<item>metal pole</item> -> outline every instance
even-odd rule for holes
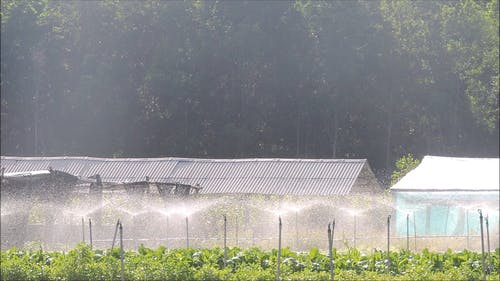
[[[186,225],[186,247],[189,248],[189,224],[188,217],[187,215],[185,219]]]
[[[387,220],[387,253],[388,267],[388,271],[391,265],[390,254],[390,223],[391,215],[388,215]]]
[[[332,223],[331,242],[332,241],[332,259],[331,276],[331,281],[335,280],[334,279],[334,259],[333,252],[334,236],[335,222],[335,218]]]
[[[407,251],[409,251],[409,215],[408,213],[406,218],[407,230]]]
[[[482,257],[482,262],[483,276],[483,280],[486,280],[486,269],[485,265],[484,248],[484,243],[483,226],[483,217],[481,209],[478,209],[480,221],[481,239]]]
[[[83,216],[81,219],[82,223],[82,240],[84,244],[85,242],[85,230],[84,228],[85,224]]]
[[[92,223],[90,217],[89,220],[89,235],[90,245],[91,251],[93,246],[92,233]]]
[[[115,228],[115,230],[113,238],[111,250],[113,250],[116,238],[120,223],[120,221],[118,218]]]
[[[328,235],[328,254],[329,258],[330,276],[330,280],[333,280],[332,275],[333,268],[332,253],[332,245],[331,230],[331,226],[329,222],[328,227],[327,233]]]
[[[124,281],[124,257],[123,240],[123,230],[121,222],[119,222],[120,241],[120,251],[121,269],[121,281]]]
[[[353,237],[353,245],[355,249],[356,247],[356,231],[357,219],[355,214],[354,217],[354,222]]]
[[[295,222],[296,238],[296,249],[298,252],[299,246],[299,238],[298,221],[298,211],[296,211],[295,216]]]
[[[277,271],[276,280],[279,281],[280,279],[280,272],[281,254],[281,238],[282,226],[281,217],[279,217],[279,227],[278,244],[278,248],[277,265]]]
[[[227,220],[226,215],[223,215],[224,223],[224,265],[225,267],[228,259],[227,250]]]
[[[490,249],[490,242],[489,229],[488,214],[485,218],[486,229],[487,233],[487,242],[488,252],[489,262],[488,269],[488,273],[491,273],[493,268],[492,259]]]
[[[469,251],[470,247],[469,236],[470,235],[469,232],[469,212],[470,211],[466,210],[466,229],[467,227],[466,232],[466,247]]]
[[[236,246],[238,246],[238,217],[236,217],[235,224],[235,234]]]
[[[165,232],[166,239],[165,246],[168,250],[168,246],[169,242],[168,244],[169,234],[168,236],[169,232],[169,218],[167,215],[166,220],[166,234]]]
[[[417,250],[417,236],[416,225],[415,212],[413,212],[413,216],[414,232],[414,241],[415,253]]]

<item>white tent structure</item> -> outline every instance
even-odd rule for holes
[[[479,216],[478,209],[481,209],[484,216],[488,216],[490,231],[498,234],[499,224],[499,203],[500,180],[499,168],[500,158],[468,158],[425,156],[420,165],[405,176],[390,189],[393,196],[396,209],[396,219],[397,229],[400,234],[406,233],[406,224],[407,216],[416,223],[410,223],[411,233],[415,232],[414,227],[419,235],[454,235],[477,234],[479,230]]]

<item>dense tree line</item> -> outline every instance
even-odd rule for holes
[[[1,6],[1,155],[51,156],[58,155],[82,155],[104,157],[270,157],[367,158],[377,171],[390,170],[396,159],[410,152],[419,157],[426,154],[477,157],[497,157],[499,152],[499,48],[499,0],[434,1],[96,1],[3,0]]]

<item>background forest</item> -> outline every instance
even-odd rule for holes
[[[1,8],[1,155],[31,156],[159,157],[164,156],[225,158],[254,157],[367,158],[381,180],[385,179],[401,156],[411,153],[418,158],[427,154],[448,156],[499,157],[499,0],[437,1],[48,1],[42,0],[26,1],[2,0]]]

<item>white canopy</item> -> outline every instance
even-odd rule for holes
[[[451,157],[425,156],[419,166],[406,175],[391,188],[392,191],[451,191],[455,190],[462,191],[500,191],[499,174],[499,168],[500,158],[463,158]]]

